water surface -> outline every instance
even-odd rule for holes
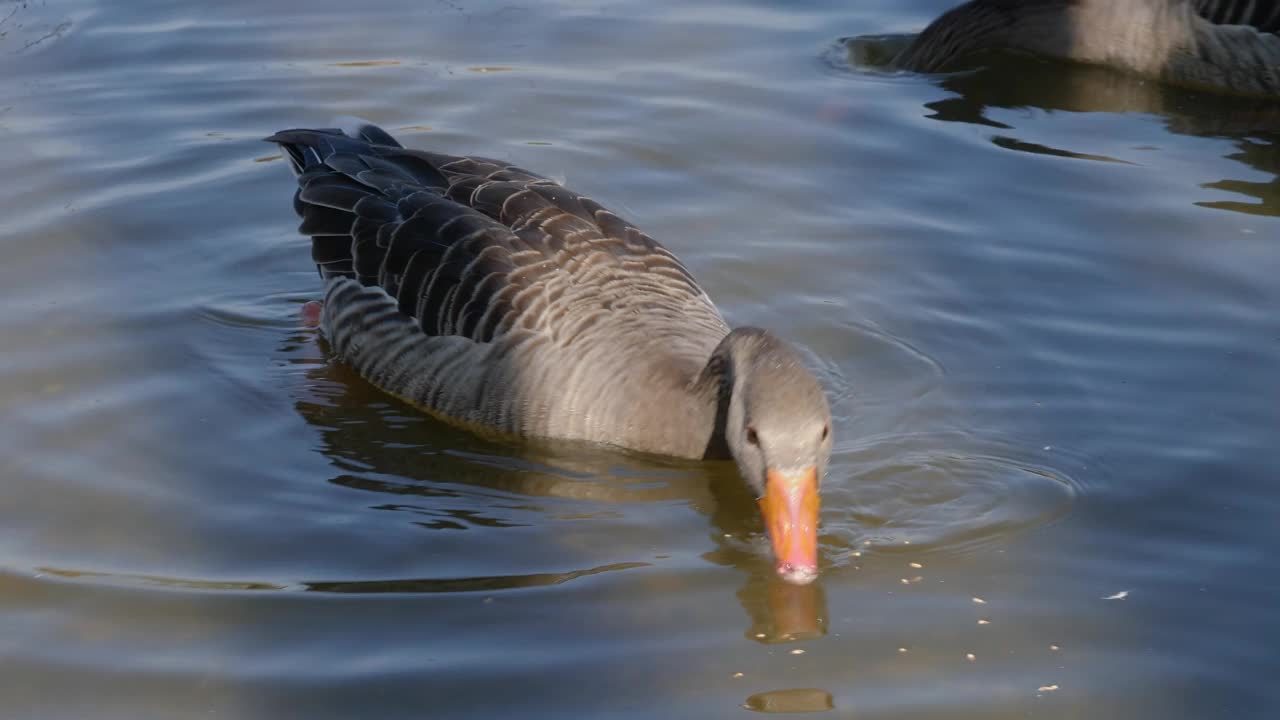
[[[1277,431],[1280,427],[1280,151],[1276,109],[1175,90],[1107,71],[1012,57],[957,76],[920,77],[853,66],[841,37],[917,30],[948,2],[771,3],[370,1],[205,3],[0,0],[0,249],[0,619],[0,693],[12,718],[528,717],[724,718],[804,710],[851,718],[1271,718],[1277,708]],[[801,589],[775,583],[752,505],[724,465],[667,461],[596,448],[516,447],[475,437],[418,415],[332,362],[297,310],[320,289],[290,206],[292,178],[265,134],[342,115],[365,116],[414,146],[500,157],[558,178],[632,219],[683,258],[733,323],[767,326],[800,346],[832,393],[837,445],[825,491],[822,581]]]

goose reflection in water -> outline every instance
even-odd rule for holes
[[[710,518],[715,547],[701,556],[712,564],[733,567],[745,576],[736,595],[747,617],[746,638],[765,644],[799,642],[827,634],[826,598],[821,580],[804,586],[786,582],[773,571],[763,530],[752,510],[755,504],[729,463],[698,463],[635,455],[586,445],[526,442],[516,450],[419,414],[389,399],[341,364],[326,362],[321,338],[307,330],[288,339],[283,353],[306,366],[306,382],[295,405],[300,415],[321,433],[320,449],[340,471],[328,480],[331,484],[373,494],[377,501],[369,508],[417,516],[410,522],[424,529],[440,531],[477,530],[496,534],[556,520],[609,520],[634,507],[679,502]],[[299,585],[308,591],[337,593],[426,593],[489,592],[553,586],[608,573],[642,570],[658,562],[624,559],[569,571],[464,575],[448,574],[423,578],[307,580]],[[540,549],[545,556],[561,554],[558,537]],[[432,551],[432,537],[423,537],[424,554]],[[511,542],[529,543],[526,535]]]

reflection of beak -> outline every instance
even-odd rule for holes
[[[778,574],[787,581],[798,584],[810,583],[817,575],[817,528],[820,503],[819,498],[817,471],[814,466],[795,473],[784,473],[771,469],[766,472],[766,494],[759,502],[774,552]]]
[[[826,610],[825,597],[821,583],[798,585],[771,578],[767,586],[767,602],[772,622],[771,628],[772,632],[765,640],[769,642],[785,642],[812,638],[824,635],[826,631]]]

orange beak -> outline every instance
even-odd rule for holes
[[[820,503],[816,467],[810,467],[794,474],[785,474],[769,468],[766,474],[766,495],[758,501],[773,548],[778,573],[783,579],[796,584],[806,584],[817,577],[817,529]]]

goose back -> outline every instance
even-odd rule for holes
[[[405,149],[383,130],[367,125],[351,136],[337,130],[287,130],[268,138],[286,150],[299,183],[294,204],[326,288],[321,325],[336,354],[379,387],[429,411],[463,423],[517,435],[587,440],[679,456],[702,457],[714,428],[716,399],[694,387],[708,359],[728,330],[720,314],[683,264],[659,243],[601,205],[546,178],[496,160]]]

